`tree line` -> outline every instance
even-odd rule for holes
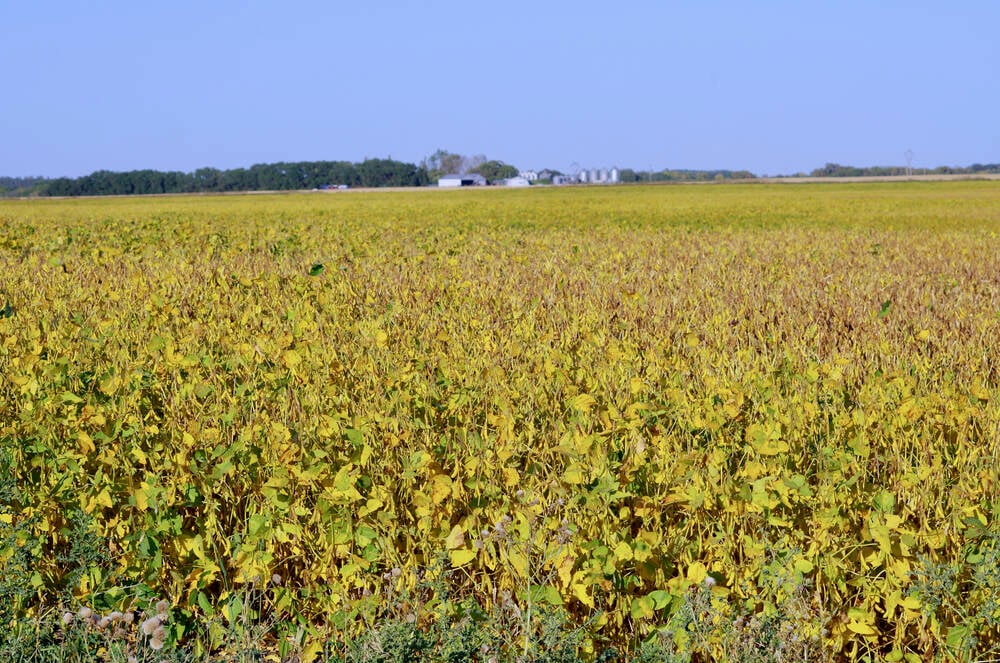
[[[0,176],[0,195],[5,196],[19,196],[28,195],[41,185],[48,181],[43,177],[6,177]]]
[[[420,187],[436,183],[437,179],[447,173],[479,173],[492,183],[518,174],[517,168],[500,161],[486,159],[483,155],[467,156],[439,150],[418,165],[387,159],[370,159],[357,163],[340,161],[279,162],[225,170],[205,167],[191,172],[161,171],[149,169],[120,172],[101,170],[78,178],[0,177],[0,195],[8,197],[21,196],[83,196],[302,190],[341,186],[356,187]]]
[[[77,178],[0,178],[0,189],[7,195],[69,196],[224,192],[315,189],[331,186],[367,187],[424,186],[430,182],[426,168],[389,159],[369,159],[362,162],[329,161],[259,164],[246,168],[227,169],[202,168],[190,173],[176,171],[138,170],[123,172],[99,171]]]
[[[621,182],[703,182],[742,179],[752,179],[756,177],[753,173],[745,170],[701,170],[679,169],[667,169],[659,171],[642,171],[625,168],[620,171],[619,178]]]
[[[814,169],[810,174],[811,177],[866,177],[953,174],[969,174],[1000,173],[1000,164],[973,164],[967,167],[955,167],[941,166],[934,168],[911,168],[900,166],[885,166],[863,167],[846,166],[834,163],[827,163],[821,168]]]
[[[337,161],[280,162],[226,170],[202,168],[190,173],[176,171],[138,170],[124,172],[98,171],[78,178],[0,177],[0,197],[33,196],[70,196],[301,190],[343,185],[350,187],[418,187],[436,183],[440,176],[450,173],[479,173],[492,183],[517,175],[518,168],[497,160],[489,160],[483,155],[468,156],[439,150],[418,165],[389,159],[370,159],[357,163]],[[903,166],[858,167],[828,163],[808,174],[813,177],[865,177],[919,175],[1000,173],[1000,164],[973,164],[967,167],[908,168]],[[746,170],[692,170],[688,169],[640,170],[625,168],[620,171],[620,182],[698,182],[754,179],[756,175]],[[792,177],[805,176],[800,172]]]

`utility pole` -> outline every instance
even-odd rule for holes
[[[904,154],[906,161],[906,173],[907,177],[912,177],[912,163],[914,155],[912,149],[907,149]]]

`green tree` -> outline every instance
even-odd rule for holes
[[[476,173],[481,175],[488,181],[492,183],[508,178],[515,177],[518,175],[518,169],[511,165],[495,160],[485,161],[485,162],[470,170],[471,173]]]
[[[464,168],[466,164],[467,158],[461,154],[453,153],[439,148],[436,152],[425,159],[422,165],[431,181],[435,181],[444,175],[451,174],[461,174],[465,172]]]
[[[205,167],[197,170],[193,173],[194,186],[194,190],[199,192],[216,191],[221,188],[222,178],[222,171],[214,168]]]

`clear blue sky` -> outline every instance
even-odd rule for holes
[[[536,0],[531,2],[269,1],[72,2],[0,0],[0,175],[78,176],[96,170],[230,168],[274,161],[351,160],[382,156],[417,162],[438,148],[499,159],[523,168],[586,166],[748,169],[758,174],[806,172],[829,161],[855,165],[904,164],[904,151],[912,150],[915,167],[1000,162],[1000,0],[912,1],[769,1],[611,2]]]

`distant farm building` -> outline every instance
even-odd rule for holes
[[[529,180],[524,177],[519,176],[517,177],[508,178],[503,181],[504,186],[513,187],[527,187],[531,184]]]
[[[600,169],[580,170],[575,179],[580,183],[601,184],[615,184],[620,182],[620,170],[616,167],[609,169],[604,168]]]
[[[438,181],[438,186],[444,188],[453,188],[469,186],[484,186],[488,183],[483,176],[478,174],[448,174],[441,177]]]

